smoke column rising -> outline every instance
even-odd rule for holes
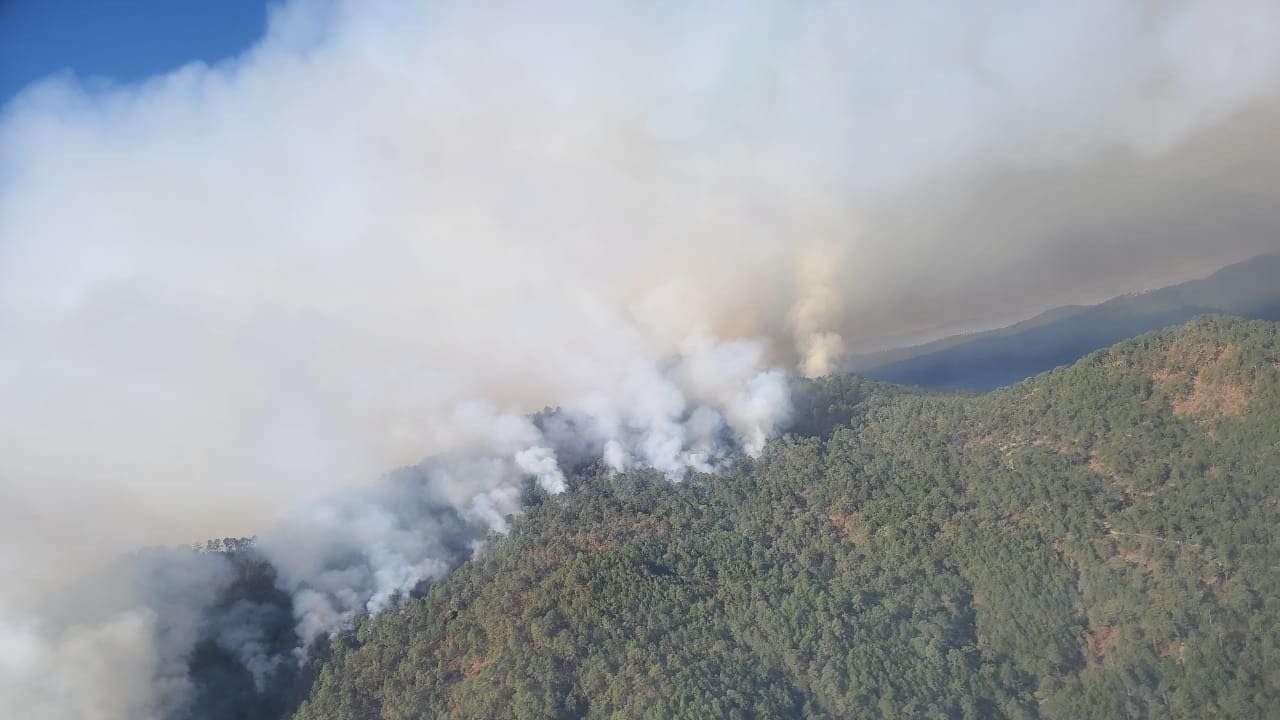
[[[279,654],[250,632],[254,608],[204,608],[228,581],[224,558],[153,560],[144,575],[99,572],[113,556],[144,545],[259,532],[304,642],[447,572],[515,510],[526,477],[555,493],[576,461],[599,456],[616,469],[649,465],[670,476],[715,468],[734,445],[756,453],[787,415],[783,367],[814,375],[839,367],[840,355],[892,334],[933,331],[1134,289],[1275,248],[1280,201],[1280,6],[1266,1],[1148,3],[978,3],[957,16],[950,5],[614,3],[297,2],[274,8],[267,36],[244,56],[217,66],[190,65],[137,86],[91,90],[71,76],[49,79],[8,104],[0,117],[0,509],[0,714],[39,718],[165,717],[189,698],[182,657],[199,637],[216,636],[265,676]],[[526,415],[551,403],[562,408],[536,424]],[[93,575],[92,594],[72,582]]]

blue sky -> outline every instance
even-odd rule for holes
[[[119,82],[131,82],[198,60],[212,62],[236,55],[257,41],[265,31],[267,0],[0,0],[0,103],[6,102],[31,82],[68,68],[81,77],[102,77]]]

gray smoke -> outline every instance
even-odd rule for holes
[[[0,617],[0,715],[17,718],[106,720],[171,717],[185,708],[193,693],[187,669],[187,658],[198,640],[212,604],[232,580],[232,570],[223,557],[189,550],[153,550],[137,553],[48,596],[39,616]]]
[[[161,718],[192,698],[187,662],[226,651],[260,687],[292,667],[294,650],[446,573],[517,511],[525,481],[557,493],[574,467],[597,456],[615,469],[649,465],[670,476],[718,467],[736,446],[756,453],[787,417],[783,367],[814,375],[839,367],[843,354],[1177,280],[1280,245],[1280,6],[1269,0],[954,4],[569,2],[559,4],[298,0],[274,8],[267,37],[239,58],[211,67],[196,63],[133,86],[103,88],[64,74],[37,85],[0,110],[0,573],[0,715],[40,718]],[[100,579],[93,593],[67,589],[130,548],[231,534],[258,534],[283,598],[208,603],[240,587],[225,553]],[[389,467],[409,467],[361,489]]]
[[[216,643],[223,649],[232,655],[251,676],[256,690],[261,693],[269,691],[269,683],[292,658],[278,652],[268,634],[269,630],[279,624],[281,609],[278,605],[247,600],[237,600],[216,616],[215,626],[212,630]]]

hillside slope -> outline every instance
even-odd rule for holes
[[[1185,717],[1272,718],[1280,707],[1280,338],[1273,323],[1207,318],[1130,341],[1004,391],[974,398],[904,391],[845,375],[810,384],[806,432],[773,442],[759,462],[743,461],[732,473],[671,484],[645,472],[616,476],[587,472],[561,497],[537,497],[511,533],[404,608],[367,621],[327,649],[298,720],[377,718]]]
[[[1006,328],[946,338],[927,344],[852,358],[853,370],[879,380],[927,387],[984,391],[1007,385],[1076,360],[1093,351],[1141,333],[1184,322],[1206,313],[1221,313],[1257,319],[1280,320],[1280,253],[1256,257],[1224,268],[1207,277],[1135,295],[1120,296],[1097,305],[1060,307]]]

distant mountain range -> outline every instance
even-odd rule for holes
[[[954,336],[924,344],[852,357],[849,368],[861,375],[878,380],[923,387],[983,391],[1009,385],[1055,367],[1069,364],[1089,353],[1135,335],[1187,321],[1199,315],[1218,313],[1254,319],[1280,320],[1280,254],[1268,254],[1230,265],[1206,277],[1139,294],[1120,296],[1093,306],[1066,306],[1049,310],[1035,317],[1001,329]]]

